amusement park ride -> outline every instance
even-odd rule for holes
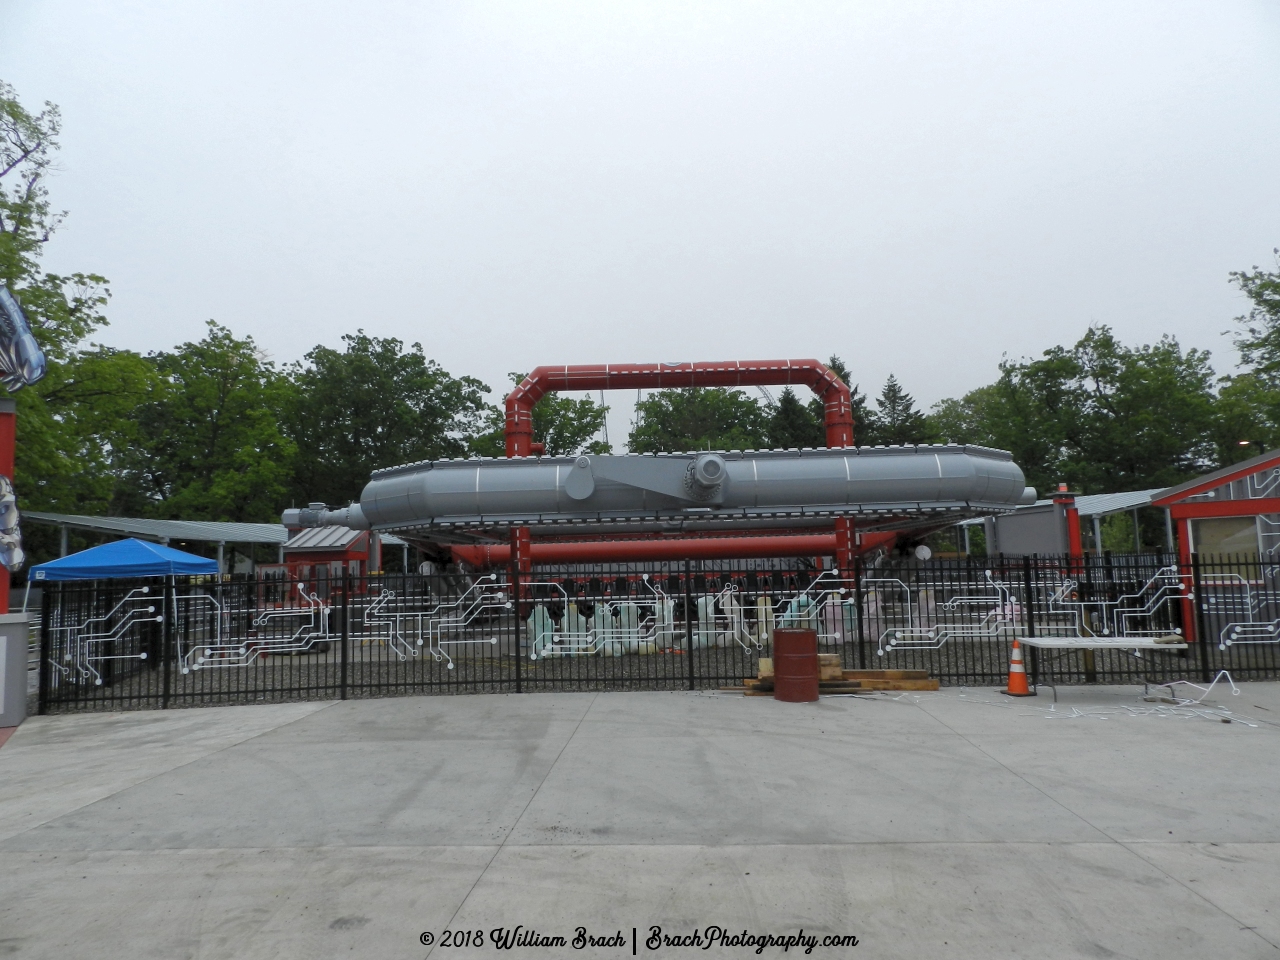
[[[544,564],[776,557],[833,557],[837,568],[848,573],[856,555],[892,544],[902,534],[919,536],[969,518],[1008,512],[1036,497],[1008,452],[956,445],[855,448],[849,389],[828,367],[815,360],[538,367],[506,398],[506,459],[478,458],[415,463],[374,472],[358,503],[332,510],[321,504],[284,512],[283,523],[292,528],[334,525],[392,533],[436,555],[446,548],[453,559],[481,569],[516,562],[523,573]],[[823,402],[827,443],[825,449],[699,452],[545,457],[532,437],[532,408],[549,390],[761,386],[786,384],[810,386]]]
[[[146,588],[133,589],[107,615],[54,627],[56,683],[102,684],[105,661],[150,656],[120,625],[162,621],[181,674],[250,666],[267,656],[376,645],[402,661],[419,658],[453,671],[456,659],[510,655],[544,661],[567,657],[679,654],[720,646],[746,664],[769,648],[775,627],[808,627],[828,649],[865,637],[877,655],[941,647],[951,641],[1003,641],[1026,633],[1028,610],[1037,610],[1037,637],[1095,638],[1100,630],[1131,646],[1148,646],[1169,629],[1170,605],[1186,599],[1187,587],[1177,570],[1161,571],[1130,595],[1080,599],[1075,568],[1041,565],[1018,576],[988,570],[986,583],[966,585],[881,567],[859,568],[859,557],[971,518],[1003,514],[1036,499],[1009,453],[966,445],[854,448],[849,389],[828,367],[814,360],[539,367],[506,398],[506,457],[412,463],[374,472],[359,501],[333,510],[323,503],[284,512],[283,523],[293,529],[326,527],[394,535],[457,567],[435,575],[314,579],[165,586],[163,602]],[[532,408],[547,391],[776,385],[808,385],[824,402],[827,447],[816,449],[546,457],[532,437]],[[732,562],[751,558],[812,558],[763,572]],[[716,559],[732,570],[695,577],[687,561]],[[651,561],[685,561],[658,570]]]

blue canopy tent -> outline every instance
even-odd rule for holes
[[[102,545],[30,568],[28,581],[64,581],[180,575],[215,575],[219,572],[217,562],[158,544],[131,538]]]

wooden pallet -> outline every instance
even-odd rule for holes
[[[939,689],[939,681],[929,677],[926,670],[840,670],[839,656],[819,654],[819,695],[879,691],[935,691]],[[741,686],[721,688],[723,692],[741,692],[747,696],[773,696],[774,686],[772,660],[761,657],[758,677],[743,679]]]

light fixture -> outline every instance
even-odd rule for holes
[[[1246,440],[1238,441],[1238,445],[1243,446],[1249,446],[1252,441]]]

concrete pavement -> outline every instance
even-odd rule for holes
[[[411,698],[31,719],[0,752],[0,956],[34,957],[630,956],[633,926],[639,956],[755,956],[750,948],[645,948],[650,926],[681,935],[712,924],[754,934],[857,935],[860,946],[814,949],[816,957],[1280,957],[1280,804],[1280,684],[1249,684],[1216,700],[1255,725],[1191,716],[1129,714],[1151,709],[1134,688],[1064,688],[1052,719],[1048,697],[1013,702],[982,690],[888,699],[830,698],[806,706],[717,694],[625,693]],[[625,947],[495,949],[486,932],[518,925],[571,940],[578,925],[597,935],[624,931]],[[445,948],[438,939],[444,930],[486,930],[483,947]]]

